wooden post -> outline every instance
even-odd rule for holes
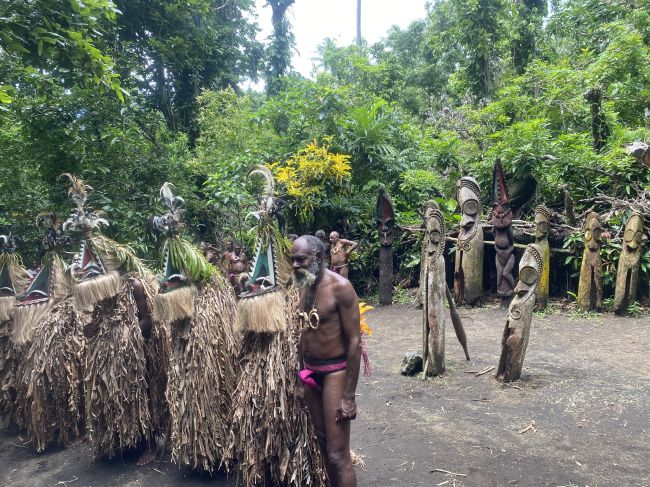
[[[497,157],[493,171],[492,212],[492,219],[496,256],[495,260],[497,281],[496,283],[497,293],[501,299],[501,307],[507,308],[514,293],[514,279],[513,272],[515,263],[514,248],[514,241],[512,229],[512,223],[513,217],[510,205],[507,187],[499,159]]]
[[[480,222],[480,189],[475,179],[471,177],[463,177],[456,183],[457,191],[456,196],[460,207],[462,216],[460,224],[456,254],[454,281],[454,291],[456,300],[459,304],[466,303],[472,305],[479,301],[483,293],[483,233]]]
[[[577,306],[584,311],[590,311],[602,308],[602,299],[603,295],[602,280],[602,270],[600,254],[600,245],[602,232],[602,228],[598,218],[598,214],[594,212],[590,212],[586,217],[585,228],[585,244],[581,266],[577,299]]]
[[[536,244],[540,249],[542,257],[542,266],[540,270],[540,281],[536,288],[536,310],[541,311],[545,310],[548,304],[550,280],[550,248],[548,240],[548,234],[550,226],[551,215],[551,211],[543,205],[536,207],[535,220],[535,236]]]
[[[641,253],[641,247],[643,235],[643,216],[639,213],[634,212],[626,224],[621,253],[618,264],[614,302],[614,312],[619,315],[623,315],[627,313],[628,308],[636,299]]]
[[[381,305],[391,305],[393,293],[393,245],[395,229],[394,211],[392,203],[388,194],[384,188],[381,188],[378,194],[376,206],[376,222],[378,231],[380,247],[379,260],[379,301]]]
[[[497,369],[496,378],[505,382],[515,381],[520,378],[530,333],[531,322],[536,299],[536,287],[539,285],[543,263],[542,249],[536,244],[530,244],[522,257],[519,267],[519,281],[515,289],[515,294],[509,307],[507,319],[502,339],[500,359]]]

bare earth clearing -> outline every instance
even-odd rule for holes
[[[368,343],[374,366],[373,377],[359,381],[359,416],[353,427],[353,449],[364,456],[365,468],[357,468],[360,486],[591,486],[650,486],[650,439],[648,421],[650,417],[650,317],[618,318],[608,314],[574,319],[568,311],[559,311],[534,319],[522,380],[511,385],[502,385],[493,380],[494,371],[478,376],[474,373],[497,364],[505,311],[491,306],[459,310],[464,319],[472,362],[466,362],[451,328],[447,330],[447,374],[430,381],[401,377],[398,372],[403,352],[420,348],[421,311],[409,306],[395,306],[376,309],[368,314],[368,321],[375,331]],[[91,465],[83,444],[71,450],[36,455],[23,446],[19,437],[4,430],[0,435],[0,485],[16,487],[31,486],[145,486],[234,485],[232,481],[202,477],[179,469],[165,461],[152,467],[136,467],[136,455]]]

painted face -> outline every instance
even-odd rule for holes
[[[47,301],[49,298],[52,291],[54,278],[52,266],[44,265],[41,268],[29,285],[23,296],[20,299],[19,305],[25,305],[38,303]]]
[[[549,230],[549,222],[546,216],[542,212],[537,212],[535,216],[535,221],[534,219],[535,227],[535,237],[538,239],[543,239],[547,237]]]
[[[380,244],[383,246],[391,246],[394,240],[394,229],[395,225],[394,218],[394,209],[389,197],[383,190],[378,195],[376,211],[376,224],[378,229]]]
[[[586,248],[593,252],[599,251],[601,239],[602,239],[602,228],[596,213],[590,213],[587,217],[585,228],[585,244]]]
[[[641,216],[637,214],[631,215],[631,217],[626,226],[624,236],[624,243],[629,251],[633,252],[640,248],[643,236],[643,220]]]
[[[102,261],[99,255],[95,250],[89,240],[82,241],[80,252],[74,266],[74,272],[78,282],[81,282],[98,277],[104,276],[106,274],[106,270]]]
[[[394,219],[377,220],[377,224],[380,237],[380,244],[384,246],[388,246],[392,244],[394,239]]]
[[[16,292],[14,284],[10,274],[8,266],[3,263],[0,267],[0,297],[15,296]]]
[[[505,202],[501,204],[493,204],[492,211],[492,221],[494,226],[498,228],[506,228],[510,226],[512,222],[513,217],[509,202]]]
[[[330,243],[333,245],[335,245],[339,240],[339,234],[336,232],[331,232],[329,236]]]

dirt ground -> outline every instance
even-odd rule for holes
[[[447,330],[447,372],[442,376],[428,381],[398,375],[403,353],[420,348],[421,311],[411,306],[395,306],[376,309],[367,315],[375,334],[367,341],[374,366],[373,377],[359,380],[359,417],[353,425],[353,449],[364,457],[365,467],[357,467],[359,486],[590,486],[650,486],[650,357],[650,317],[620,318],[610,315],[578,316],[565,309],[535,317],[521,381],[503,386],[493,379],[494,370],[478,377],[475,373],[497,363],[505,312],[494,306],[462,310],[472,361],[466,362],[452,329]],[[235,485],[231,479],[200,477],[164,461],[151,467],[137,467],[135,455],[91,465],[84,446],[38,455],[31,452],[14,433],[0,432],[0,486],[58,486],[67,487]]]

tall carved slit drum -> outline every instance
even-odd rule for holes
[[[376,222],[378,233],[380,246],[379,263],[379,300],[381,305],[388,305],[392,304],[393,287],[393,245],[395,230],[395,220],[394,209],[390,198],[384,187],[379,190],[376,206]]]
[[[454,292],[457,302],[473,305],[480,301],[483,291],[483,259],[484,255],[483,232],[480,222],[480,191],[477,181],[471,177],[464,177],[456,182],[456,197],[462,214],[456,252],[454,280]]]
[[[428,201],[425,205],[424,216],[425,235],[423,245],[423,280],[420,284],[424,295],[423,314],[422,344],[424,368],[424,377],[436,376],[445,372],[445,330],[450,318],[458,339],[464,350],[467,360],[469,360],[466,336],[450,292],[447,287],[446,281],[444,255],[445,239],[445,228],[443,215],[435,201]],[[445,299],[449,305],[449,315],[445,306]]]
[[[526,248],[519,265],[519,280],[514,291],[514,296],[508,310],[507,319],[502,339],[500,359],[495,377],[499,380],[506,382],[516,381],[520,378],[529,337],[531,322],[536,300],[536,289],[540,282],[543,263],[542,249],[537,244],[530,244]]]
[[[496,268],[496,281],[497,293],[501,300],[501,307],[507,308],[514,294],[514,279],[513,272],[515,264],[514,245],[512,226],[513,216],[509,200],[509,195],[502,169],[500,159],[496,159],[493,171],[492,204],[492,219],[496,256],[495,260]]]
[[[621,253],[618,264],[614,302],[614,312],[619,315],[623,315],[627,313],[628,308],[636,299],[640,262],[642,251],[643,229],[644,220],[642,214],[634,212],[630,217],[626,225],[624,233]]]
[[[545,310],[548,304],[550,279],[550,248],[548,238],[552,213],[551,210],[542,205],[536,207],[534,225],[535,243],[541,251],[543,265],[540,270],[540,281],[536,289],[536,310],[541,311]]]
[[[597,213],[591,212],[586,216],[585,227],[585,241],[580,273],[577,300],[578,307],[584,311],[588,311],[597,310],[602,308],[603,291],[602,284],[602,267],[600,255],[600,251],[602,234],[602,228]]]

